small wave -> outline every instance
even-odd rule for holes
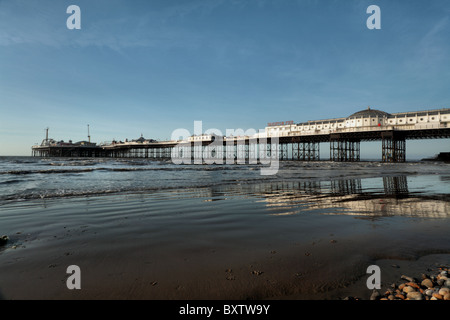
[[[44,165],[53,166],[60,166],[64,167],[69,166],[75,167],[84,166],[91,166],[96,165],[99,163],[97,162],[82,162],[78,161],[80,162],[53,162],[47,163]]]
[[[6,184],[6,185],[10,184],[19,183],[23,182],[23,180],[13,179],[14,180],[9,180],[0,182],[0,185]]]
[[[15,175],[44,174],[64,174],[83,173],[97,171],[126,172],[141,171],[184,171],[188,170],[193,171],[209,171],[232,170],[246,170],[248,167],[238,167],[240,166],[227,167],[219,166],[215,167],[193,166],[185,166],[181,167],[177,166],[171,167],[128,167],[118,168],[108,167],[86,168],[75,168],[59,169],[37,170],[12,170],[0,172],[0,175],[6,175],[4,174]]]
[[[8,171],[0,172],[0,174],[20,175],[35,174],[48,174],[69,173],[75,173],[90,172],[94,170],[95,169],[90,168],[88,169],[71,169],[51,170],[12,170]]]
[[[0,206],[7,203],[37,200],[45,200],[69,198],[93,197],[119,194],[139,194],[153,192],[174,190],[183,191],[194,189],[196,190],[210,188],[223,188],[227,186],[232,186],[236,185],[236,180],[231,180],[227,181],[223,181],[204,183],[191,183],[180,185],[173,185],[143,186],[135,187],[127,186],[116,188],[110,188],[86,190],[63,189],[61,190],[47,190],[43,192],[41,190],[37,190],[29,192],[25,192],[0,196]],[[237,184],[243,186],[252,184],[260,180],[242,180]]]
[[[51,192],[51,191],[44,193],[36,193],[18,194],[8,195],[0,197],[0,205],[4,202],[12,202],[45,199],[52,200],[50,199],[69,198],[92,197],[119,194],[135,194],[144,193],[167,190],[185,190],[192,188],[200,188],[213,187],[215,184],[210,184],[206,185],[201,185],[183,186],[182,189],[178,186],[141,187],[135,188],[104,189],[102,190],[62,190]],[[221,186],[219,183],[217,186]]]
[[[73,191],[66,190],[68,191],[64,191],[41,193],[17,194],[5,196],[1,197],[0,200],[5,201],[20,201],[42,199],[67,198],[73,197],[94,196],[99,195],[112,194],[116,193],[123,192],[122,190],[103,190],[81,191]]]
[[[237,166],[233,167],[224,167],[220,166],[216,167],[192,166],[190,165],[181,167],[177,166],[171,167],[136,167],[114,168],[106,168],[108,167],[97,168],[94,170],[100,170],[118,172],[144,171],[188,171],[186,170],[195,171],[210,171],[233,170],[247,170],[247,167],[241,167]]]

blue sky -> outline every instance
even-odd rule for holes
[[[184,127],[192,132],[195,119],[203,121],[203,129],[263,129],[268,122],[292,120],[296,122],[346,116],[369,106],[392,113],[449,107],[450,83],[450,2],[446,0],[417,1],[311,0],[204,0],[193,1],[150,0],[144,1],[106,0],[36,1],[0,0],[0,155],[31,155],[31,145],[42,141],[47,126],[51,137],[58,140],[86,140],[88,123],[93,141],[97,142],[138,138],[142,133],[146,138],[169,139],[173,130]],[[407,141],[407,155],[416,157],[450,150],[450,140]],[[70,30],[66,28],[67,8],[71,3],[81,7],[81,30]],[[381,30],[368,30],[366,8],[373,3],[381,8]],[[377,156],[382,156],[379,147],[367,150]]]

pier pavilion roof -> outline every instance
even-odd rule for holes
[[[359,111],[350,115],[347,119],[361,118],[374,117],[389,117],[390,115],[389,113],[382,111],[374,109],[371,109],[369,106],[367,109]]]

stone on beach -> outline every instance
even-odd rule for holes
[[[443,296],[437,293],[433,293],[432,297],[436,298],[440,300],[444,299],[443,298]]]
[[[419,285],[414,282],[410,282],[406,283],[406,285],[416,289],[419,289],[420,287]]]
[[[434,292],[432,289],[427,289],[425,292],[426,295],[431,297]]]
[[[415,290],[414,288],[408,285],[403,288],[403,292],[407,293],[414,292]]]
[[[407,293],[407,298],[411,300],[423,300],[423,296],[420,292],[414,291]]]
[[[449,293],[450,293],[450,289],[445,287],[443,288],[441,288],[438,293],[443,296],[444,296]]]
[[[425,287],[429,288],[433,288],[433,282],[429,279],[424,279],[421,283],[422,286]]]
[[[410,282],[415,282],[414,278],[404,275],[402,275],[401,278],[402,279],[406,280]]]
[[[4,235],[3,234],[0,238],[0,245],[4,245],[8,242],[9,238],[8,236]]]
[[[374,290],[370,298],[370,300],[375,300],[379,299],[380,295],[380,293],[378,291]]]

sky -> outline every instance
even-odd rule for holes
[[[45,128],[49,127],[49,137],[58,140],[87,140],[87,124],[93,142],[145,138],[168,140],[175,129],[184,128],[193,133],[195,121],[202,121],[203,131],[214,127],[225,133],[227,129],[264,129],[268,122],[289,121],[300,122],[346,116],[368,107],[391,113],[446,108],[450,106],[450,2],[446,0],[414,1],[338,0],[132,0],[57,0],[0,0],[0,155],[31,155],[31,146],[45,138]],[[450,139],[407,141],[407,157],[431,156],[442,151],[450,151]],[[66,23],[71,14],[66,12],[69,5],[77,5],[81,11],[81,29],[68,29]],[[380,6],[381,29],[367,29],[366,21],[372,15],[365,12],[370,5]],[[381,156],[381,147],[361,146],[363,156]]]

